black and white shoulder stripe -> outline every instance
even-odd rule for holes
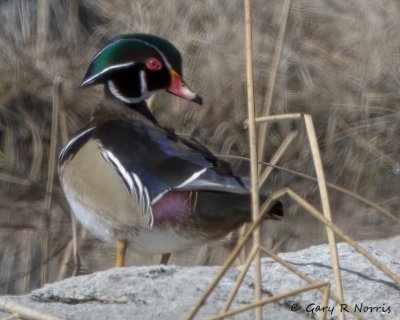
[[[117,173],[126,187],[128,191],[132,198],[132,200],[138,208],[138,211],[148,216],[146,224],[147,228],[151,229],[154,223],[154,218],[152,209],[150,196],[148,190],[141,180],[138,175],[126,169],[116,156],[109,150],[105,149],[99,144],[101,156],[109,163],[114,167]]]
[[[60,153],[59,156],[59,163],[61,166],[63,162],[67,159],[75,154],[84,144],[92,135],[93,131],[96,127],[91,127],[81,132],[70,140],[63,148]]]

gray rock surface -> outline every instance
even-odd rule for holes
[[[68,279],[57,283],[47,285],[25,296],[4,298],[25,306],[67,319],[184,319],[190,309],[196,302],[202,292],[212,280],[219,268],[213,267],[147,266],[116,269]],[[381,272],[346,244],[338,244],[345,297],[349,309],[360,308],[366,310],[361,314],[367,319],[400,319],[400,287],[396,285]],[[322,293],[314,290],[299,295],[287,298],[276,303],[265,306],[263,312],[265,319],[312,319],[318,316],[316,308],[321,306]],[[327,245],[319,245],[297,252],[281,254],[280,257],[289,262],[316,281],[333,281],[329,251]],[[305,282],[271,259],[266,258],[262,260],[263,288],[264,296],[281,293],[306,285]],[[230,270],[202,308],[197,319],[203,319],[218,313],[240,269],[236,267]],[[249,303],[253,300],[253,282],[251,276],[246,276],[232,308]],[[400,262],[390,256],[370,247],[366,248],[395,274],[400,274]],[[336,319],[337,306],[331,300],[329,304],[328,319]],[[254,313],[250,311],[234,317],[234,319],[254,319]],[[296,312],[290,309],[296,304],[302,309]],[[348,315],[347,319],[355,318]]]
[[[382,239],[365,241],[364,243],[371,246],[380,251],[382,251],[394,257],[398,260],[400,260],[400,235],[394,237]]]

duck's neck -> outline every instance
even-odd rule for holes
[[[159,124],[157,120],[152,113],[149,108],[145,100],[135,103],[128,103],[120,100],[114,97],[109,90],[109,89],[106,85],[105,88],[105,95],[115,101],[119,104],[129,108],[131,110],[138,113],[143,116],[149,121],[157,125]]]
[[[145,117],[150,121],[158,125],[158,121],[157,120],[152,113],[149,108],[146,102],[144,101],[141,102],[133,104],[129,104],[125,103],[123,104],[132,110],[139,113]]]

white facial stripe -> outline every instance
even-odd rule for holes
[[[208,169],[206,168],[205,168],[201,170],[197,172],[196,172],[186,180],[179,185],[175,187],[174,188],[174,189],[178,189],[183,187],[196,179]]]
[[[169,69],[171,69],[171,65],[162,52],[155,46],[143,40],[139,39],[134,39],[136,41],[140,41],[151,47],[157,51],[162,57],[165,62],[165,63]],[[110,46],[108,45],[105,47],[97,53],[93,59],[94,60],[107,48]],[[113,45],[118,42],[123,41],[129,41],[134,40],[132,39],[120,39],[109,45]]]
[[[142,96],[144,96],[148,95],[147,84],[145,75],[145,71],[144,70],[140,70],[140,76],[141,92]]]
[[[118,90],[115,86],[113,82],[114,81],[109,80],[107,83],[109,89],[113,96],[118,99],[124,101],[122,102],[130,103],[129,99],[126,98],[120,94]]]
[[[145,76],[145,71],[141,69],[140,74],[140,86],[141,97],[127,97],[121,94],[118,89],[115,85],[112,80],[108,80],[106,84],[112,95],[117,99],[125,103],[131,104],[135,104],[141,102],[149,97],[151,94],[148,90],[147,84]],[[107,68],[87,79],[81,84],[83,85],[90,84],[93,80],[102,75],[112,70],[116,70],[126,68],[134,65],[138,62],[130,61],[132,62],[123,63],[111,66]],[[168,69],[171,71],[172,67],[171,65],[162,51],[161,51],[155,46],[143,40],[136,39],[134,40],[140,41],[152,48],[159,53]],[[190,99],[194,99],[195,95],[193,92],[185,88],[183,93]],[[96,54],[92,61],[93,61],[106,50],[110,46],[106,46]],[[124,41],[127,39],[120,39],[116,42]]]
[[[141,40],[139,41],[141,41],[147,45],[151,47],[157,51],[163,59],[165,63],[168,68],[168,69],[172,69],[172,67],[168,60],[166,58],[164,54],[155,46],[145,41]]]
[[[148,97],[150,93],[146,92],[146,94],[139,97],[133,98],[129,98],[122,95],[118,90],[111,79],[107,83],[109,89],[112,95],[123,102],[128,103],[138,103],[142,101]]]
[[[63,159],[63,158],[65,154],[71,147],[76,141],[85,135],[89,133],[95,129],[95,127],[92,127],[82,132],[76,136],[72,139],[65,145],[60,153],[59,158],[60,160]]]
[[[130,62],[114,65],[113,65],[109,67],[87,79],[81,85],[85,85],[89,83],[94,79],[110,70],[118,69],[127,67],[132,66],[136,64],[136,62],[132,61]],[[173,68],[172,67],[168,60],[162,51],[161,51],[155,46],[143,40],[135,39],[136,41],[140,41],[152,48],[159,53],[166,65],[169,70]],[[98,52],[92,60],[93,61],[106,50],[109,46],[121,41],[125,41],[128,39],[120,39],[115,42],[111,43],[113,44],[108,45]]]
[[[87,79],[82,83],[82,85],[86,85],[86,84],[91,82],[94,79],[107,72],[111,70],[120,69],[135,65],[136,63],[132,61],[133,62],[129,62],[121,64],[113,65],[107,68]]]

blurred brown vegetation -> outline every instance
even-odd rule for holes
[[[69,210],[55,174],[54,186],[49,185],[48,176],[52,171],[50,151],[54,84],[61,80],[63,88],[62,98],[70,136],[86,123],[93,108],[102,98],[102,88],[79,90],[78,86],[93,55],[107,39],[119,33],[148,32],[167,38],[179,48],[183,56],[186,82],[203,96],[205,103],[202,109],[164,93],[157,94],[151,105],[160,122],[181,132],[193,133],[216,153],[248,156],[247,133],[242,124],[247,117],[246,96],[243,13],[241,1],[219,0],[192,1],[178,0],[119,0],[1,0],[0,8],[0,293],[21,293],[45,282],[71,275],[72,263],[69,255],[71,234]],[[328,181],[356,192],[399,216],[400,186],[400,91],[400,3],[396,0],[355,1],[335,0],[292,0],[286,34],[272,105],[272,114],[295,112],[310,113],[314,119]],[[253,15],[255,102],[259,116],[265,105],[268,80],[282,12],[282,1],[253,0]],[[346,232],[358,240],[385,237],[399,233],[399,227],[380,215],[373,209],[335,191],[330,191],[333,220]],[[287,201],[284,221],[264,226],[263,240],[277,251],[295,250],[314,244],[326,242],[324,228],[294,204]],[[298,130],[298,137],[278,165],[314,176],[310,152],[303,124],[287,121],[268,127],[268,148],[264,157],[267,162],[290,131]],[[83,272],[89,272],[113,267],[114,249],[87,235],[80,243]],[[217,264],[223,261],[232,243],[225,239],[212,246],[199,248],[172,256],[171,263],[186,264]],[[317,184],[275,169],[267,184],[274,190],[288,186],[319,207]],[[159,258],[129,254],[128,265],[157,263]],[[244,175],[248,173],[248,163],[232,162],[237,171]],[[62,148],[62,135],[57,136],[57,152]]]

